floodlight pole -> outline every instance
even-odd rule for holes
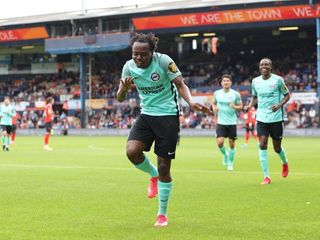
[[[317,95],[319,99],[320,97],[320,20],[318,17],[316,20],[316,26],[317,42]]]
[[[318,113],[319,123],[320,121],[320,20],[318,17],[316,20],[316,31],[317,41],[316,45],[317,49],[317,101],[318,101],[315,105],[315,106],[319,106],[315,108]],[[314,0],[309,0],[309,5],[315,9]]]
[[[316,20],[316,25],[317,43],[317,101],[318,101],[316,105],[318,105],[318,109],[316,110],[318,113],[319,123],[320,121],[320,20],[318,17]]]
[[[80,76],[79,80],[80,84],[80,92],[81,110],[81,117],[80,115],[81,121],[81,126],[82,128],[86,128],[86,106],[85,104],[87,95],[86,92],[86,64],[87,54],[85,53],[81,53],[80,56]]]

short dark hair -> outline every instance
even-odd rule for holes
[[[53,97],[48,97],[46,100],[47,103],[51,103],[53,99]]]
[[[131,39],[131,48],[135,42],[146,43],[148,43],[151,51],[153,52],[157,49],[157,45],[159,40],[159,38],[154,35],[156,34],[150,33],[146,34],[140,33],[134,33],[134,34]]]
[[[271,66],[273,65],[272,62],[273,61],[269,58],[265,57],[261,59],[260,62],[263,60],[266,60],[270,62]]]
[[[226,78],[230,79],[231,82],[232,80],[232,76],[229,74],[223,74],[221,78],[220,82],[224,79],[222,78]]]

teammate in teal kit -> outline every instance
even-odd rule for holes
[[[171,160],[175,158],[175,154],[179,128],[179,115],[178,94],[180,94],[189,105],[191,109],[209,114],[212,114],[208,107],[193,102],[189,89],[185,84],[180,72],[174,62],[169,56],[155,52],[157,45],[158,39],[153,33],[148,34],[136,34],[131,38],[132,54],[132,59],[126,62],[122,71],[122,76],[117,93],[117,98],[120,102],[125,100],[127,92],[135,85],[140,97],[141,113],[131,131],[127,141],[126,152],[128,158],[138,169],[147,173],[151,176],[150,184],[148,190],[148,198],[154,198],[159,191],[159,208],[155,225],[160,227],[168,225],[167,210],[167,206],[172,187],[172,180],[170,172],[171,164]],[[143,152],[149,150],[155,141],[154,151],[157,156],[157,168],[152,164]]]
[[[223,155],[223,165],[227,167],[228,170],[233,170],[235,151],[235,142],[237,138],[237,118],[236,111],[242,110],[243,107],[241,97],[239,93],[231,88],[232,82],[232,77],[228,74],[224,74],[221,79],[221,83],[222,89],[215,91],[213,97],[213,102],[212,106],[213,110],[218,116],[216,131],[216,141],[220,151]],[[229,151],[227,152],[224,146],[224,139],[229,137]]]
[[[245,106],[245,110],[251,108],[257,101],[258,105],[257,112],[257,134],[259,138],[259,157],[260,163],[264,176],[263,185],[272,183],[269,173],[267,150],[269,135],[272,138],[274,151],[278,154],[282,162],[282,176],[287,177],[289,171],[288,162],[285,150],[281,147],[281,143],[283,135],[283,119],[284,113],[283,106],[287,103],[290,98],[289,92],[282,77],[272,73],[272,61],[267,58],[263,58],[260,62],[259,68],[261,75],[253,79],[252,84],[252,98],[249,105]]]
[[[14,108],[10,103],[10,99],[7,95],[4,99],[2,106],[1,104],[1,109],[0,114],[1,118],[0,123],[2,131],[2,142],[3,146],[2,147],[3,151],[9,151],[10,137],[10,136],[12,129],[12,118],[16,113]]]

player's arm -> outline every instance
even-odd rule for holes
[[[241,101],[239,104],[234,104],[236,103],[232,102],[230,103],[230,107],[238,111],[243,109],[243,105]]]
[[[243,105],[240,94],[237,94],[237,97],[235,102],[231,102],[230,105],[230,107],[238,111],[242,110],[243,109]]]
[[[255,88],[255,80],[253,80],[252,83],[252,98],[250,100],[249,104],[245,106],[244,107],[244,111],[246,112],[258,103],[257,96],[258,94]]]
[[[181,73],[178,68],[174,62],[168,55],[164,54],[163,53],[159,59],[159,66],[166,72],[168,77],[175,85],[180,95],[188,104],[190,108],[197,111],[201,111],[207,114],[212,114],[212,111],[207,107],[203,105],[198,103],[194,103],[192,100],[192,97],[189,89],[185,83],[184,84],[184,80],[182,77]]]
[[[119,102],[121,102],[125,100],[127,93],[131,88],[131,87],[133,84],[133,82],[134,78],[129,75],[131,75],[129,70],[129,66],[128,61],[123,67],[122,72],[122,76],[120,80],[119,86],[116,97]]]
[[[47,118],[48,117],[50,117],[52,121],[54,117],[54,113],[52,107],[48,107],[48,109],[46,113],[45,113]],[[48,113],[48,116],[47,115]]]
[[[244,106],[244,111],[247,111],[255,105],[257,104],[257,96],[252,96],[252,99],[251,97],[250,101],[248,105]]]
[[[10,109],[7,113],[8,116],[13,117],[15,115],[15,111],[12,107],[12,109]]]
[[[51,120],[53,121],[55,117],[55,113],[52,108],[52,106],[49,110],[50,112]]]
[[[198,111],[201,111],[207,114],[213,114],[211,110],[206,106],[199,103],[195,103],[192,101],[192,97],[189,89],[185,83],[181,75],[172,80],[174,81],[173,82],[177,88],[178,91],[180,95],[183,99],[187,102],[191,109]]]
[[[279,104],[274,104],[276,105],[271,106],[272,111],[275,112],[279,110],[281,108],[289,101],[290,97],[289,91],[282,78],[281,77],[278,81],[278,88],[280,92],[284,97],[282,99]]]
[[[217,114],[218,110],[218,107],[215,96],[214,94],[213,99],[212,104],[211,102],[212,108],[214,113]]]
[[[119,87],[117,93],[117,100],[120,102],[124,101],[126,97],[127,92],[130,90],[133,83],[134,78],[130,76],[129,76],[123,79],[120,79],[120,82]]]
[[[287,95],[286,93],[282,99],[279,104],[273,105],[271,108],[273,112],[275,112],[279,110],[281,108],[288,102],[290,98],[290,94],[288,92]]]

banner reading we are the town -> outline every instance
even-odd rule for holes
[[[320,17],[320,3],[313,6],[309,5],[296,5],[288,6],[270,7],[246,9],[233,10],[204,12],[183,14],[169,15],[149,17],[133,18],[132,20],[136,30],[160,29],[163,28],[189,27],[211,25],[228,24],[252,22],[274,21],[296,19],[315,18]]]

